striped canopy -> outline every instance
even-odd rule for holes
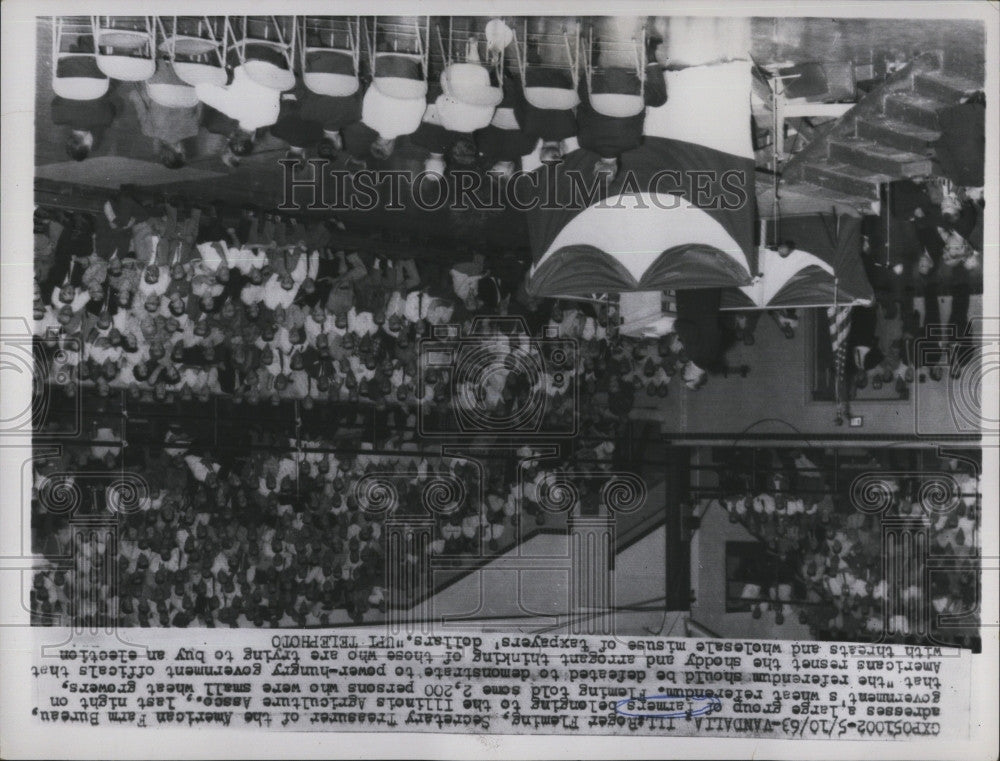
[[[541,166],[531,176],[534,207],[527,212],[533,260],[527,288],[535,296],[581,296],[596,293],[735,287],[749,285],[758,266],[753,242],[755,218],[754,162],[750,137],[750,64],[744,61],[665,72],[669,98],[663,106],[647,109],[642,145],[621,155],[617,176],[603,187],[594,180],[594,168],[601,156],[584,149],[572,150],[557,167]]]
[[[769,220],[765,234],[768,241],[792,241],[795,249],[785,258],[770,247],[759,253],[759,272],[753,283],[739,288],[727,289],[723,296],[722,309],[764,309],[864,305],[871,304],[873,292],[861,261],[861,218],[856,216],[817,213]]]

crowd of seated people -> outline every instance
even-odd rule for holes
[[[677,333],[655,340],[609,335],[605,307],[530,299],[517,284],[491,275],[481,256],[453,263],[393,258],[337,249],[335,222],[320,220],[304,221],[245,207],[232,217],[222,208],[188,207],[178,198],[144,206],[127,187],[106,202],[100,215],[40,212],[36,225],[35,329],[45,351],[78,347],[62,354],[70,367],[49,363],[68,394],[83,384],[105,398],[115,388],[137,399],[207,399],[221,393],[251,405],[292,399],[305,403],[366,400],[414,409],[417,404],[451,407],[453,392],[463,401],[462,380],[447,369],[418,376],[418,342],[443,325],[457,325],[464,336],[474,330],[496,350],[518,351],[543,371],[530,378],[520,372],[491,374],[489,387],[474,395],[476,405],[507,410],[546,394],[549,413],[558,414],[575,395],[611,394],[615,414],[626,415],[636,391],[665,396],[670,377],[691,365]],[[547,330],[572,341],[578,349],[554,361],[536,353]],[[493,317],[520,317],[510,329],[510,322]]]
[[[117,545],[93,546],[71,557],[80,567],[39,573],[33,593],[39,618],[67,612],[75,581],[112,551],[120,573],[116,595],[91,600],[73,615],[112,617],[129,625],[320,625],[339,614],[357,621],[385,606],[384,514],[361,507],[354,485],[388,472],[403,505],[419,505],[420,486],[438,474],[487,484],[482,501],[471,499],[437,525],[428,552],[438,555],[499,551],[533,518],[541,526],[547,517],[538,496],[550,469],[532,466],[524,483],[506,470],[484,475],[455,461],[427,461],[411,436],[418,384],[416,342],[438,325],[460,325],[460,336],[483,335],[500,355],[556,329],[559,336],[575,338],[576,356],[558,360],[537,340],[542,375],[532,378],[513,363],[482,389],[465,389],[449,369],[424,376],[422,405],[447,417],[470,398],[500,416],[544,394],[546,415],[561,419],[583,411],[600,440],[592,458],[605,461],[613,455],[617,427],[629,414],[638,392],[663,396],[673,375],[686,376],[686,349],[676,333],[655,340],[615,337],[603,308],[569,301],[541,303],[490,276],[482,257],[451,263],[390,259],[336,249],[337,224],[317,220],[306,222],[253,209],[187,208],[177,198],[146,206],[127,188],[109,200],[100,215],[41,213],[36,220],[36,332],[41,353],[78,344],[82,350],[62,352],[70,368],[49,362],[53,380],[67,392],[109,397],[113,388],[151,402],[206,400],[217,394],[248,405],[296,400],[305,408],[362,402],[395,410],[401,438],[363,441],[362,446],[399,450],[398,458],[351,453],[325,435],[265,442],[280,454],[254,453],[219,463],[212,447],[188,443],[183,431],[170,434],[164,450],[130,453],[113,425],[93,431],[93,447],[65,447],[65,462],[39,466],[36,477],[40,551],[52,557],[66,556],[73,540],[70,525],[46,508],[47,472],[138,473],[152,488],[133,511],[115,508],[114,492],[90,493],[89,510],[119,513],[125,526]],[[777,483],[751,497],[726,500],[726,507],[779,555],[796,558],[814,606],[805,608],[806,619],[826,634],[850,638],[874,625],[881,581],[877,520],[839,509],[829,497],[812,501]],[[964,504],[934,523],[934,542],[953,554],[974,550],[977,502]],[[935,579],[933,604],[938,612],[964,611],[975,588],[954,575]],[[510,332],[498,314],[520,317],[530,336]],[[783,590],[774,590],[780,615],[786,608]],[[912,502],[900,498],[900,513]]]
[[[119,403],[194,405],[222,395],[238,406],[300,402],[302,410],[347,410],[339,428],[357,428],[362,408],[394,416],[376,429],[357,433],[352,452],[333,425],[301,437],[262,435],[245,446],[250,453],[231,458],[180,429],[167,432],[161,449],[124,443],[122,418],[91,431],[91,446],[66,445],[59,460],[38,464],[35,498],[40,553],[64,558],[74,542],[66,514],[51,510],[55,473],[93,473],[110,481],[84,490],[80,513],[114,514],[123,528],[116,544],[96,545],[71,556],[81,567],[40,573],[34,593],[39,615],[67,614],[75,580],[113,555],[118,574],[117,593],[88,602],[75,616],[108,617],[127,625],[318,625],[338,614],[357,621],[385,604],[384,512],[363,505],[365,490],[390,481],[399,506],[422,505],[421,487],[436,476],[469,481],[459,510],[440,519],[427,551],[439,555],[501,551],[523,528],[546,523],[544,488],[550,474],[568,465],[538,461],[519,472],[485,472],[453,460],[427,460],[413,431],[418,389],[416,342],[438,325],[458,325],[461,334],[538,359],[541,375],[513,371],[473,402],[495,416],[540,399],[546,415],[580,420],[591,444],[575,455],[597,463],[609,463],[638,389],[661,395],[673,373],[684,366],[683,348],[674,335],[659,341],[610,340],[601,308],[535,301],[491,277],[481,257],[455,263],[397,260],[335,249],[336,223],[308,222],[251,209],[189,208],[179,198],[145,205],[126,187],[96,215],[41,210],[36,219],[36,345],[50,376],[48,393],[82,394],[104,411]],[[453,370],[426,373],[422,405],[440,412],[444,426],[469,393]],[[111,482],[123,471],[142,479],[144,495],[125,507]],[[537,337],[553,329],[580,349],[557,362]],[[503,318],[514,316],[528,334],[509,333]],[[398,456],[364,454],[365,450],[398,450]],[[588,397],[573,405],[576,391]]]
[[[792,568],[794,572],[760,590],[762,601],[752,607],[755,618],[769,608],[780,625],[794,611],[818,638],[861,641],[885,638],[889,641],[914,641],[927,630],[927,620],[935,641],[970,646],[979,591],[975,562],[963,568],[955,564],[946,572],[927,573],[930,556],[978,558],[981,499],[978,472],[968,461],[944,459],[940,475],[892,470],[881,477],[878,471],[886,468],[874,455],[860,471],[862,481],[834,489],[835,460],[832,451],[765,450],[754,471],[747,470],[747,461],[728,461],[719,484],[724,496],[718,499],[734,522],[739,522],[764,544],[775,568]],[[909,517],[927,521],[928,556],[892,565],[883,542],[883,520]],[[967,618],[963,630],[933,622],[936,615]],[[910,602],[906,605],[890,606],[889,598],[895,594]],[[899,568],[902,576],[887,578],[890,567]]]
[[[294,438],[264,425],[249,424],[238,446],[222,449],[207,444],[174,421],[159,443],[133,429],[136,441],[124,441],[122,422],[96,422],[86,444],[67,444],[56,454],[36,459],[32,497],[35,551],[52,560],[53,566],[36,574],[30,598],[37,623],[66,623],[68,615],[77,625],[295,627],[361,622],[384,615],[388,603],[388,577],[397,579],[395,606],[415,604],[415,589],[398,587],[399,578],[415,578],[431,556],[484,557],[504,550],[562,510],[550,509],[545,485],[572,463],[543,457],[527,445],[518,448],[518,467],[509,459],[470,460],[422,454],[411,436],[395,430],[380,436],[353,428],[354,415],[345,412],[341,418],[318,420]],[[425,546],[404,545],[397,556],[387,557],[387,519],[405,520],[406,516],[433,517],[433,534]],[[607,469],[615,448],[609,440],[593,443],[575,456]],[[114,531],[106,535],[73,521],[89,515],[114,519]]]

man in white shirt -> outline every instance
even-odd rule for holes
[[[295,268],[291,273],[282,275],[274,272],[263,286],[263,300],[265,305],[272,310],[276,310],[279,306],[286,310],[292,306],[301,284],[308,272],[308,264],[305,257],[301,257]]]
[[[240,297],[242,303],[248,306],[259,304],[263,302],[265,290],[263,284],[263,278],[260,270],[255,269],[251,271],[250,282],[244,285],[241,290]]]
[[[199,83],[195,89],[199,100],[239,123],[239,132],[230,139],[229,151],[238,156],[248,154],[252,151],[253,139],[256,130],[271,126],[277,122],[280,111],[280,91],[257,83],[248,74],[244,65],[234,68],[232,83],[225,86],[209,83]]]
[[[383,160],[388,158],[394,150],[396,137],[412,134],[418,129],[426,109],[426,101],[424,95],[406,98],[385,95],[376,81],[365,93],[362,103],[362,123],[377,133],[378,137],[371,146],[372,155]]]
[[[260,248],[241,247],[239,248],[229,248],[226,252],[226,257],[230,266],[237,269],[245,275],[250,275],[251,271],[263,268],[267,262],[267,257],[264,251]]]
[[[90,302],[91,298],[88,290],[84,289],[78,290],[68,285],[64,287],[57,287],[53,289],[51,297],[51,303],[57,310],[65,305],[70,307],[73,313],[78,313]]]

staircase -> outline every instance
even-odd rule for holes
[[[934,172],[933,142],[940,136],[937,113],[940,109],[959,103],[963,97],[982,89],[984,78],[983,68],[941,53],[922,56],[884,82],[839,119],[820,131],[808,145],[788,161],[782,172],[782,188],[868,210],[873,201],[879,201],[881,184],[897,179],[932,176]]]

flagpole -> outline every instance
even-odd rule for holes
[[[839,342],[839,306],[838,302],[839,292],[839,277],[834,276],[834,293],[832,318],[834,332],[833,339],[836,344],[834,353],[835,375],[835,425],[842,426],[847,413],[846,384],[846,339]]]
[[[834,386],[835,390],[835,425],[843,425],[844,420],[841,407],[842,377],[842,370],[843,366],[842,357],[842,348],[839,344],[835,347],[834,358],[835,380]],[[836,275],[834,278],[834,289],[833,308],[835,331],[837,323],[836,318],[838,311],[838,305],[839,279]],[[838,335],[834,334],[834,340],[836,341]]]

